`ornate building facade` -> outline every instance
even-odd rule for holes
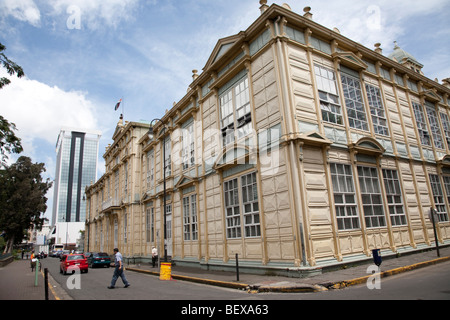
[[[201,74],[193,70],[193,80],[186,95],[153,125],[153,135],[147,134],[149,125],[132,123],[117,128],[113,144],[105,153],[107,172],[97,183],[87,188],[89,250],[110,251],[118,245],[124,255],[145,261],[151,257],[151,247],[156,246],[178,263],[189,263],[208,268],[223,268],[234,266],[235,254],[239,255],[239,264],[254,270],[303,270],[370,258],[372,249],[381,249],[383,256],[427,248],[434,244],[432,224],[429,217],[430,207],[437,210],[437,232],[440,243],[450,244],[450,118],[449,102],[450,86],[447,79],[441,84],[424,76],[419,62],[397,45],[392,55],[387,57],[382,54],[379,43],[372,50],[314,22],[308,7],[301,16],[287,6],[269,5],[260,0],[261,15],[245,31],[219,40]]]

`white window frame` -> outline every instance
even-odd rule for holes
[[[258,194],[256,172],[250,172],[226,181],[224,183],[224,190],[225,212],[227,239],[234,239],[241,238],[243,234],[245,238],[256,238],[261,236],[261,231],[259,209],[259,199]]]
[[[449,220],[445,202],[444,198],[443,189],[442,189],[439,177],[437,174],[429,174],[430,183],[431,185],[435,208],[438,216],[439,222],[448,222]],[[448,178],[444,178],[444,183],[446,188],[447,196],[449,198],[450,191],[449,189],[450,185],[450,181]]]
[[[339,232],[340,231],[360,229],[360,225],[358,209],[355,189],[352,168],[350,164],[330,163],[330,169],[332,180],[334,199],[337,223]]]
[[[219,96],[220,124],[222,134],[222,141],[223,147],[240,139],[247,136],[253,132],[251,116],[250,93],[248,76],[246,75],[239,80]]]
[[[361,85],[361,81],[357,78],[342,72],[341,73],[341,80],[343,89],[344,97],[347,113],[347,117],[350,127],[356,129],[365,131],[369,131],[367,116],[364,104],[364,100]]]
[[[154,185],[154,150],[150,150],[152,151],[147,152],[147,189],[149,189],[153,187]]]
[[[431,146],[431,140],[426,121],[425,114],[424,116],[422,105],[414,101],[412,102],[414,114],[419,134],[420,142],[422,145]]]
[[[182,129],[182,149],[181,153],[182,161],[182,169],[185,170],[189,168],[195,164],[195,145],[194,140],[195,142],[194,131],[194,122],[192,122]]]
[[[164,153],[165,159],[164,157],[163,166],[164,164],[163,170],[166,170],[166,177],[170,176],[172,172],[171,169],[171,140],[170,136],[167,136],[163,141],[163,148],[165,148]]]
[[[441,121],[444,131],[444,135],[446,139],[447,145],[447,146],[450,150],[450,123],[449,118],[447,114],[441,111],[440,114]]]
[[[432,135],[434,144],[435,147],[441,149],[445,149],[444,143],[442,137],[439,121],[437,113],[435,106],[428,102],[426,102],[426,109]]]
[[[366,228],[375,228],[386,227],[386,218],[383,205],[383,197],[380,186],[379,181],[378,171],[376,167],[366,166],[359,165],[357,168],[358,172],[359,183],[366,226]]]
[[[316,81],[318,89],[320,102],[320,106],[322,115],[322,120],[325,122],[337,124],[342,125],[344,124],[343,120],[342,107],[341,109],[339,94],[337,89],[336,74],[333,70],[324,67],[316,64],[314,66]]]
[[[385,136],[389,136],[389,132],[385,110],[381,95],[380,89],[372,85],[366,84],[366,91],[368,102],[370,109],[371,117],[375,134],[377,134]]]
[[[184,241],[194,240],[192,241],[198,240],[197,212],[197,194],[193,194],[183,197],[183,223]]]

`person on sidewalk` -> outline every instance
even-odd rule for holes
[[[123,258],[117,247],[114,249],[115,257],[115,268],[111,283],[112,284],[106,288],[110,289],[114,289],[115,288],[115,284],[119,277],[121,278],[125,288],[129,287],[130,285],[125,276],[124,271]]]
[[[152,267],[154,268],[156,263],[158,259],[158,252],[155,246],[154,248],[153,246],[152,251]]]
[[[36,265],[36,260],[37,260],[35,255],[34,250],[33,250],[30,257],[30,264],[32,272],[33,272]]]

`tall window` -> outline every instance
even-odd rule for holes
[[[374,132],[377,134],[388,136],[389,134],[385,112],[379,88],[366,84],[366,89],[369,107],[370,107],[370,111],[373,124]]]
[[[245,237],[256,237],[260,236],[259,206],[258,199],[257,185],[256,178],[256,173],[252,173],[241,177],[242,191],[243,213],[244,217]]]
[[[382,196],[379,184],[379,180],[376,168],[372,167],[358,166],[358,173],[364,212],[365,220],[367,228],[382,227],[386,225],[385,217],[383,207]]]
[[[197,199],[195,194],[193,195],[187,196],[183,198],[183,216],[184,236],[184,240],[198,240],[197,212]]]
[[[114,192],[115,200],[116,201],[120,200],[119,199],[119,170],[116,170],[114,173],[115,177],[114,180],[115,194]],[[116,202],[115,205],[117,204]]]
[[[413,108],[414,113],[419,134],[421,144],[429,146],[431,146],[431,141],[426,122],[426,119],[424,115],[423,110],[421,105],[415,102],[412,102]]]
[[[127,195],[128,189],[128,162],[125,162],[124,165],[124,194]]]
[[[172,204],[166,204],[166,233],[167,239],[171,239],[172,237]]]
[[[237,178],[224,182],[225,200],[227,238],[240,238],[242,234],[242,226],[241,221],[244,220],[244,237],[257,237],[261,236],[258,196],[257,188],[256,173],[250,173],[239,178]]]
[[[223,147],[230,143],[234,142],[236,136],[238,139],[248,135],[252,132],[250,98],[248,77],[246,76],[239,80],[220,95],[219,99],[222,137]]]
[[[442,112],[440,112],[440,116],[441,120],[444,130],[444,134],[446,139],[447,145],[450,149],[450,122],[448,117],[446,113]]]
[[[241,225],[240,212],[239,201],[238,182],[238,178],[232,180],[224,182],[225,202],[226,218],[227,238],[241,238]]]
[[[154,208],[152,207],[147,207],[146,212],[146,241],[149,242],[153,242],[154,240]]]
[[[391,221],[392,226],[399,226],[406,225],[407,223],[406,217],[403,204],[400,184],[396,170],[383,169],[383,176],[386,192],[388,203],[389,213]]]
[[[355,78],[344,73],[341,73],[341,77],[348,119],[350,127],[357,129],[368,131],[368,126],[361,87],[359,79]]]
[[[342,114],[336,82],[336,77],[334,71],[331,70],[318,65],[314,65],[316,80],[318,88],[322,117],[322,121],[339,124],[343,124]]]
[[[333,188],[335,207],[336,211],[338,230],[351,230],[360,228],[356,199],[352,170],[350,165],[331,163],[330,166]]]
[[[441,149],[445,149],[443,141],[438,118],[437,113],[435,107],[431,104],[427,102],[426,103],[426,107],[428,118],[430,124],[431,132],[433,137],[434,145],[437,148]]]
[[[194,153],[195,155],[194,134],[194,124],[195,123],[191,122],[189,124],[182,129],[182,167],[184,171],[186,169],[195,164],[195,160]]]
[[[165,150],[164,167],[166,176],[170,176],[171,174],[171,141],[170,136],[164,139],[164,146]]]
[[[154,151],[152,150],[147,153],[147,188],[152,188],[154,183]]]
[[[434,202],[438,217],[440,223],[441,222],[448,221],[448,215],[446,211],[446,207],[445,203],[444,196],[439,179],[439,176],[434,174],[429,174],[430,182],[431,185]],[[445,187],[446,185],[447,191],[447,196],[449,193],[449,189],[448,189],[450,182],[450,181],[448,177],[444,177]]]

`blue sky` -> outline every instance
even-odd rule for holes
[[[104,171],[103,152],[109,143],[122,110],[114,112],[114,106],[120,98],[124,98],[124,116],[127,121],[148,121],[158,117],[183,97],[192,79],[192,69],[202,70],[218,39],[235,34],[247,28],[260,15],[258,0],[22,0],[0,0],[0,42],[7,47],[6,55],[23,67],[26,77],[21,79],[12,78],[12,84],[0,91],[0,114],[16,124],[25,149],[23,154],[31,157],[34,162],[45,162],[47,169],[46,177],[54,178],[56,157],[55,146],[60,127],[76,127],[102,131],[99,154],[99,177]],[[331,29],[337,27],[343,35],[372,49],[374,43],[380,42],[384,54],[388,55],[393,49],[395,41],[425,66],[423,70],[427,77],[441,80],[450,76],[450,2],[446,0],[412,0],[406,1],[378,0],[364,1],[332,0],[287,1],[293,11],[303,14],[303,7],[310,6],[315,21]],[[48,195],[49,213],[52,207],[52,190]],[[284,4],[277,1],[268,1],[268,6],[273,3]]]

